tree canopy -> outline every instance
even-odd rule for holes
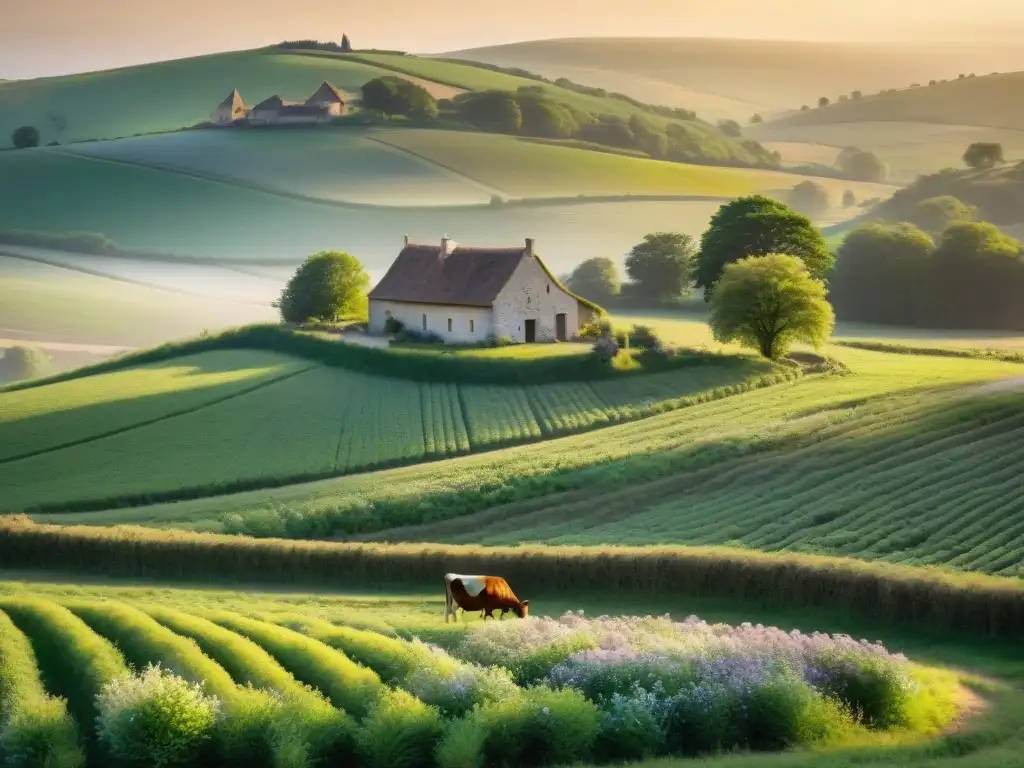
[[[0,383],[6,383],[38,377],[47,374],[52,364],[52,360],[47,354],[38,348],[25,346],[16,346],[8,348],[0,348]]]
[[[573,272],[568,281],[569,288],[575,293],[600,304],[618,295],[621,289],[621,281],[618,269],[614,261],[605,257],[595,257],[582,262]]]
[[[41,141],[41,135],[39,130],[33,126],[28,125],[20,127],[13,131],[11,138],[11,142],[14,147],[18,149],[22,149],[38,147]]]
[[[826,213],[830,207],[830,196],[825,187],[816,182],[808,180],[798,184],[790,191],[789,196],[790,205],[795,209],[808,216],[817,217]]]
[[[738,138],[742,136],[742,129],[740,125],[736,120],[729,119],[719,120],[717,126],[720,131],[731,137]]]
[[[970,145],[964,153],[963,160],[968,167],[976,169],[985,169],[994,167],[996,164],[1004,162],[1004,151],[1002,145],[998,143],[978,142]]]
[[[645,235],[643,242],[634,246],[625,261],[626,271],[635,286],[635,292],[638,297],[663,302],[670,302],[688,294],[692,280],[692,269],[696,248],[693,238],[686,234],[661,232]]]
[[[286,322],[298,323],[319,320],[331,322],[350,317],[364,317],[366,313],[366,294],[369,283],[369,278],[362,265],[355,257],[343,252],[325,251],[310,256],[297,270],[286,286],[278,303],[282,318]]]
[[[779,201],[759,195],[736,199],[722,206],[712,219],[702,238],[696,273],[696,285],[704,290],[705,300],[710,300],[712,290],[726,265],[749,256],[761,256],[773,253],[784,253],[798,257],[806,264],[812,277],[823,280],[834,263],[834,257],[821,233],[806,216],[798,213]]]
[[[952,195],[943,195],[921,200],[914,206],[908,220],[926,232],[935,235],[941,234],[955,222],[972,221],[976,219],[979,213],[977,208],[968,205]]]
[[[832,308],[826,299],[825,284],[811,276],[802,260],[793,256],[771,254],[763,256],[746,258],[728,265],[713,291],[710,306],[710,324],[716,340],[723,342],[735,341],[758,350],[765,358],[774,359],[784,356],[795,342],[806,342],[817,348],[830,337],[835,320]]]
[[[393,76],[384,76],[367,82],[362,87],[362,101],[364,108],[378,111],[389,116],[401,116],[417,119],[429,119],[438,116],[437,103],[431,94],[422,87],[408,80]]]
[[[461,94],[453,100],[459,119],[473,126],[503,133],[519,133],[523,125],[523,113],[514,93],[506,91],[493,90]]]
[[[877,183],[885,183],[888,178],[888,166],[874,153],[851,147],[843,150],[837,158],[836,164],[847,177],[856,180]]]

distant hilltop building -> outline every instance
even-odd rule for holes
[[[255,125],[305,124],[327,122],[348,113],[348,105],[342,93],[329,82],[324,81],[312,96],[304,102],[286,101],[276,94],[252,107],[247,107],[238,90],[234,90],[212,113],[211,122],[216,125],[229,125],[244,120]]]

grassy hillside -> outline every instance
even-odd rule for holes
[[[797,108],[804,103],[815,103],[820,95],[836,96],[857,89],[867,93],[937,78],[956,77],[960,71],[992,72],[1020,68],[1019,52],[1009,45],[974,44],[970,45],[883,43],[871,44],[718,39],[714,38],[644,39],[604,38],[544,40],[460,51],[447,56],[520,67],[551,77],[566,77],[585,84],[616,90],[647,100],[692,109],[705,118],[730,117],[744,122],[755,112]]]
[[[926,84],[915,88],[904,88],[887,93],[877,93],[856,101],[836,102],[825,108],[794,113],[779,120],[779,125],[800,126],[858,122],[893,121],[930,123],[1015,130],[1024,129],[1024,110],[1014,96],[1024,84],[1024,72],[1006,73],[954,79],[931,86]],[[933,73],[924,83],[940,76]],[[838,93],[822,93],[834,99]]]
[[[946,168],[963,168],[962,156],[966,148],[973,142],[996,142],[1003,145],[1006,158],[1011,162],[1024,160],[1024,131],[996,129],[970,125],[950,125],[916,122],[880,121],[876,122],[850,122],[814,125],[793,125],[783,122],[768,123],[748,129],[749,134],[768,148],[781,154],[785,163],[793,164],[816,163],[833,166],[840,151],[845,147],[854,146],[876,153],[890,168],[890,182],[911,184],[919,175],[934,173]]]
[[[970,384],[1020,376],[1020,366],[999,361],[907,356],[838,348],[831,352],[848,364],[853,375],[815,377],[689,407],[640,421],[526,447],[454,459],[438,464],[409,467],[284,488],[132,509],[39,516],[42,520],[106,524],[130,522],[281,535],[372,532],[483,511],[508,502],[533,500],[599,483],[610,483],[619,491],[637,481],[670,476],[676,460],[713,461],[750,451],[761,451],[769,439],[781,439],[802,426],[793,418],[821,413],[825,422],[832,410],[910,390]],[[60,494],[41,486],[34,493]]]
[[[264,486],[439,458],[538,440],[636,418],[772,382],[772,367],[756,361],[709,358],[675,371],[572,383],[511,386],[403,380],[319,365],[298,359],[276,360],[267,374],[267,353],[259,352],[252,361],[242,353],[221,351],[4,394],[0,429],[6,449],[0,459],[0,508],[9,511],[40,507],[103,507],[105,500],[143,501],[155,498],[193,497],[245,487]]]
[[[233,52],[77,75],[10,82],[0,85],[0,138],[6,147],[12,129],[25,124],[34,124],[42,131],[44,144],[57,139],[60,143],[127,136],[146,132],[174,130],[209,119],[212,110],[236,87],[250,106],[276,93],[287,99],[306,99],[325,78],[343,90],[354,94],[363,83],[384,73],[380,69],[358,62],[314,57],[268,50]]]
[[[548,265],[557,272],[567,271],[596,252],[625,253],[648,232],[668,230],[700,235],[720,202],[642,201],[555,204],[535,207],[489,206],[476,209],[359,209],[307,202],[255,190],[174,173],[83,158],[62,153],[38,151],[0,153],[0,194],[6,202],[0,209],[0,228],[56,232],[89,231],[105,233],[125,248],[246,262],[299,260],[318,250],[341,249],[357,255],[374,277],[379,278],[395,258],[405,232],[423,242],[439,241],[445,232],[463,243],[499,246],[522,242],[524,237],[534,237]]]
[[[983,219],[999,225],[1012,225],[1024,222],[1024,162],[1013,165],[1006,165],[986,170],[947,171],[919,178],[916,182],[882,203],[874,212],[880,217],[896,221],[904,220],[920,201],[936,196],[951,195],[970,205],[978,207]]]
[[[85,344],[144,346],[176,338],[193,336],[206,329],[213,331],[241,324],[273,320],[275,312],[271,307],[223,300],[224,296],[205,298],[159,289],[4,256],[4,246],[0,247],[0,338],[34,338]],[[194,279],[203,277],[202,269],[195,268]]]
[[[732,197],[755,192],[782,193],[808,177],[772,171],[701,166],[655,161],[494,134],[415,129],[348,129],[335,131],[241,132],[192,132],[77,145],[60,151],[76,155],[175,170],[297,196],[364,205],[424,207],[488,204],[493,195],[514,199],[642,195]],[[819,181],[834,193],[837,209],[842,189],[852,188],[859,197],[889,197],[894,187],[826,179]]]
[[[62,717],[87,745],[102,755],[90,732],[67,716],[67,710],[80,719],[95,713],[92,697],[131,662],[138,667],[158,662],[188,679],[206,682],[206,691],[225,701],[224,719],[230,724],[261,699],[245,685],[284,692],[291,703],[285,714],[273,707],[261,709],[262,732],[277,733],[286,713],[295,731],[289,744],[319,744],[304,725],[325,722],[353,734],[360,758],[388,755],[387,746],[417,723],[423,727],[417,738],[405,738],[403,756],[416,755],[427,765],[452,726],[469,725],[483,739],[491,732],[490,719],[468,713],[477,704],[487,713],[516,712],[531,670],[542,678],[583,640],[594,641],[628,625],[620,646],[649,642],[648,652],[692,655],[697,647],[714,656],[721,652],[709,633],[729,633],[734,652],[758,656],[757,641],[747,630],[639,619],[637,613],[666,614],[681,622],[688,613],[735,625],[750,620],[781,628],[867,635],[912,658],[911,664],[874,648],[875,665],[903,672],[923,684],[911,699],[924,708],[957,692],[962,684],[978,685],[990,706],[971,715],[980,743],[965,756],[948,740],[926,737],[942,725],[915,720],[916,734],[858,728],[856,738],[818,744],[815,751],[722,758],[722,765],[742,764],[763,768],[815,768],[870,756],[880,766],[941,766],[947,768],[1006,765],[1021,741],[1012,724],[1022,704],[1011,683],[1021,674],[1019,661],[1004,644],[960,635],[937,636],[922,628],[900,628],[822,607],[767,607],[750,602],[702,597],[630,596],[628,600],[579,591],[530,595],[539,615],[559,616],[570,610],[612,618],[587,622],[580,616],[538,621],[551,636],[523,639],[515,622],[484,628],[474,616],[463,626],[441,624],[442,596],[438,590],[350,595],[185,589],[167,584],[138,586],[0,581],[0,618],[6,648],[19,641],[38,654],[9,654],[9,668],[47,684],[13,689],[16,696],[65,694],[68,710],[46,709],[53,720]],[[540,729],[529,718],[505,716],[500,722],[520,734],[538,732],[537,755],[566,748],[550,736],[563,732],[575,758],[603,758],[601,743],[581,748],[596,736],[596,723],[586,714],[598,708],[578,695],[547,696],[548,716]],[[472,665],[485,651],[508,648],[509,654]],[[866,664],[865,648],[854,648],[850,665]],[[769,630],[778,644],[803,638]],[[328,703],[301,687],[303,683],[323,691]],[[692,761],[669,759],[656,765],[683,766]],[[53,674],[76,667],[74,679]],[[429,637],[435,649],[408,638]],[[831,638],[815,637],[815,646],[830,645]],[[571,633],[575,645],[554,642]],[[435,704],[441,711],[434,715],[423,704]],[[943,666],[969,670],[950,674]],[[387,736],[366,739],[380,729]]]

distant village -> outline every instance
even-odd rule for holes
[[[304,102],[288,101],[276,94],[252,107],[247,106],[238,90],[234,89],[212,113],[211,123],[218,126],[227,126],[242,123],[257,125],[311,124],[323,123],[348,114],[349,104],[342,92],[331,83],[324,81],[316,91]]]

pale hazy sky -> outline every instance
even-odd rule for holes
[[[736,37],[802,40],[1019,40],[1024,44],[1024,0],[709,0],[397,0],[46,0],[42,2],[0,0],[0,78],[21,78],[80,71],[257,46],[294,38],[338,39],[347,31],[357,47],[387,47],[419,52],[436,52],[540,38],[606,36]]]

